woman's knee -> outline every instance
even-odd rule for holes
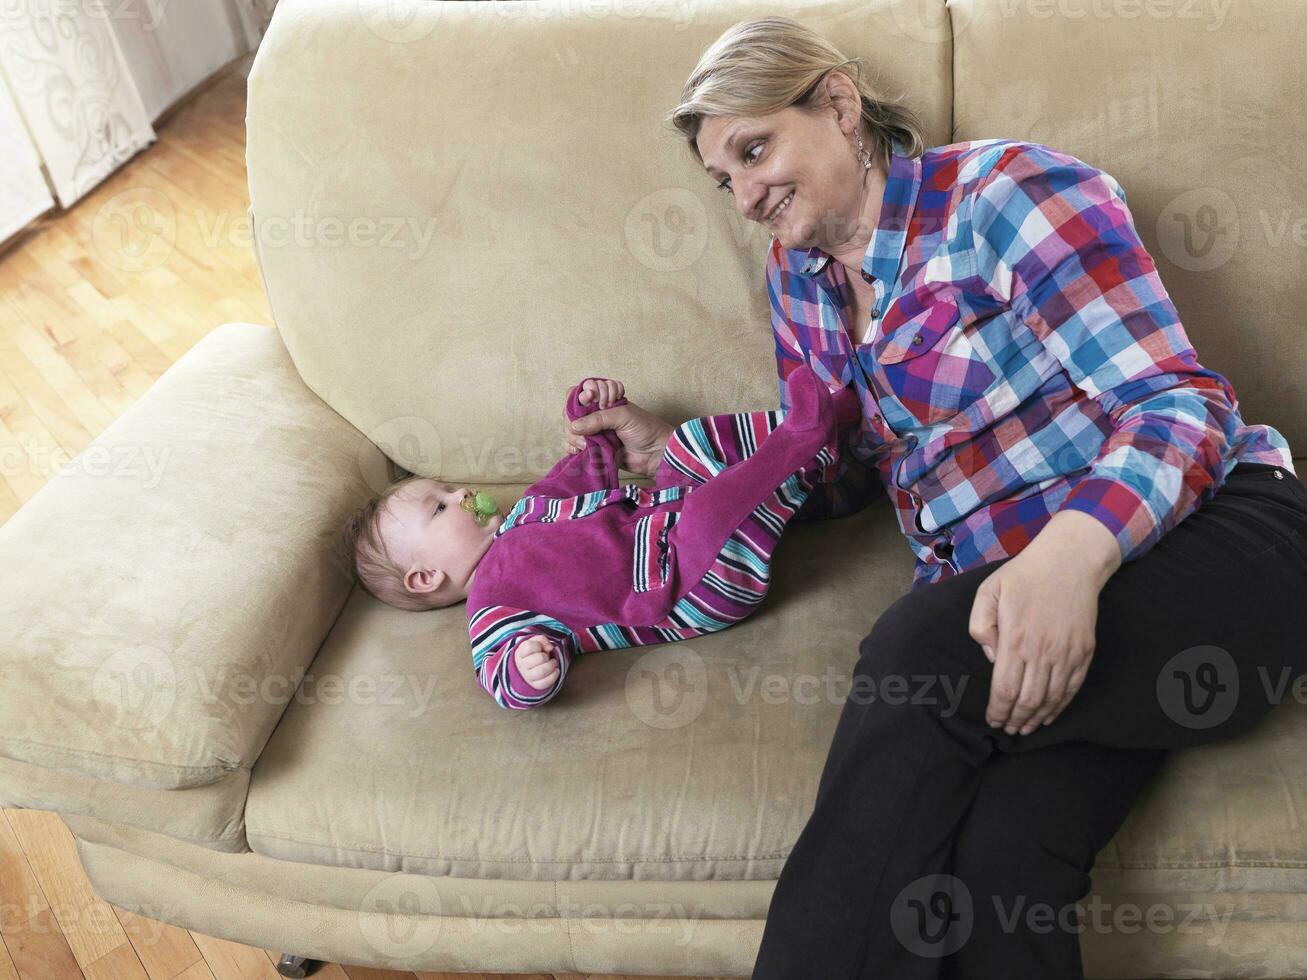
[[[978,644],[970,637],[965,620],[925,598],[926,589],[900,597],[880,615],[859,646],[859,657],[854,670],[854,686],[870,687],[881,701],[918,704],[955,714],[967,697],[982,714],[988,698],[990,666]]]
[[[973,900],[989,903],[999,897],[1026,896],[1028,903],[1041,902],[1059,903],[1074,901],[1087,893],[1092,883],[1089,872],[1096,856],[1084,840],[1066,828],[1024,820],[1015,807],[987,806],[982,809],[973,808],[955,836],[953,874],[971,890]]]

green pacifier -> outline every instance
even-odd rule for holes
[[[474,519],[478,526],[485,527],[490,517],[498,513],[497,503],[492,495],[483,491],[478,491],[463,498],[460,505],[463,510],[473,514]]]

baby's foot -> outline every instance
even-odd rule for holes
[[[810,366],[803,364],[793,370],[787,379],[791,405],[783,420],[786,428],[792,432],[804,432],[827,426],[832,416],[831,394],[825,383],[818,378]]]

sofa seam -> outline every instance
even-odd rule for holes
[[[263,838],[288,841],[305,845],[340,850],[352,850],[403,858],[413,858],[425,860],[484,861],[507,864],[568,863],[564,861],[541,861],[537,859],[516,859],[479,856],[465,856],[427,855],[389,851],[382,848],[359,844],[340,845],[321,841],[307,840],[300,837],[266,832],[250,833],[247,820],[246,839],[250,841]],[[651,863],[671,863],[681,861],[773,860],[787,858],[787,854],[715,856],[711,857],[648,857],[584,859],[584,863],[598,863],[611,864],[636,862]]]
[[[505,864],[556,864],[569,862],[557,860],[517,859],[477,856],[463,856],[427,855],[389,851],[381,848],[358,844],[340,845],[266,832],[250,833],[247,823],[246,838],[250,842],[262,838],[289,841],[310,846],[341,850],[351,850],[402,858],[414,858],[423,860],[484,861]],[[1228,868],[1263,868],[1307,870],[1307,862],[1218,861],[1186,864],[1152,863],[1111,864],[1099,863],[1095,867],[1100,870],[1170,870]],[[589,858],[574,863],[609,864],[640,862],[647,863],[670,863],[682,861],[771,860],[789,857],[785,854],[717,856],[711,857],[669,857]]]
[[[0,736],[0,743],[23,745],[71,755],[85,755],[101,759],[114,760],[146,766],[190,770],[219,769],[223,771],[233,771],[246,767],[237,760],[228,760],[216,755],[217,763],[197,764],[171,763],[99,752],[88,749],[74,748],[36,741],[16,736]],[[13,761],[45,768],[50,768],[42,764],[9,757]]]

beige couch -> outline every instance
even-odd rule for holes
[[[1047,142],[1117,176],[1203,362],[1232,378],[1246,419],[1276,425],[1295,447],[1307,446],[1303,201],[1307,199],[1307,120],[1298,107],[1307,17],[1297,0],[1211,5],[830,0],[782,7],[743,2],[618,4],[282,0],[249,76],[248,163],[256,252],[277,328],[228,322],[204,338],[0,530],[0,804],[61,812],[96,891],[113,904],[212,935],[343,963],[449,971],[748,975],[776,877],[808,814],[861,636],[910,582],[911,557],[884,499],[852,519],[793,526],[780,547],[772,594],[757,616],[710,638],[583,658],[561,696],[540,711],[506,712],[475,684],[462,606],[420,615],[390,609],[352,587],[333,535],[365,497],[408,470],[487,488],[509,504],[558,457],[564,392],[586,374],[623,378],[633,399],[670,419],[777,404],[763,267],[767,233],[742,221],[663,120],[702,49],[733,21],[768,10],[801,17],[909,97],[935,144],[1000,136]],[[1177,752],[1098,860],[1091,901],[1106,905],[1081,938],[1091,978],[1307,976],[1307,707],[1290,696],[1252,733],[1216,746]]]

